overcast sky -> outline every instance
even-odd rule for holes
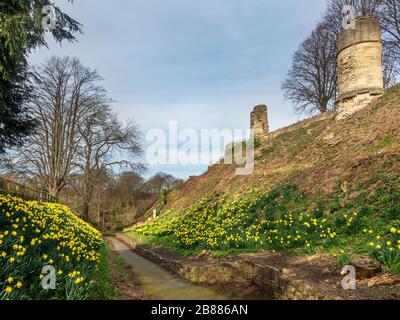
[[[119,0],[77,0],[72,4],[64,0],[55,0],[57,4],[72,17],[83,24],[84,34],[78,36],[78,43],[63,43],[62,47],[49,40],[49,49],[42,48],[32,53],[30,60],[32,64],[42,63],[51,56],[78,56],[84,65],[97,70],[104,79],[102,84],[115,102],[113,106],[122,121],[132,117],[140,124],[145,136],[148,131],[156,128],[168,131],[169,121],[177,121],[179,129],[190,128],[197,130],[215,128],[248,129],[251,109],[258,104],[268,104],[271,130],[276,129],[297,121],[298,117],[293,113],[291,102],[285,102],[280,87],[291,64],[291,57],[302,40],[310,33],[325,10],[326,0]],[[206,165],[170,165],[166,166],[150,166],[148,176],[160,170],[183,178],[201,173],[206,169]],[[149,142],[143,141],[147,147]]]

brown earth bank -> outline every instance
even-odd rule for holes
[[[367,188],[366,192],[372,192],[383,183],[381,179],[382,174],[389,176],[396,175],[400,170],[400,85],[392,88],[376,101],[343,121],[336,122],[332,111],[320,116],[308,119],[271,133],[265,141],[260,141],[255,151],[255,168],[253,174],[245,176],[235,175],[235,165],[217,164],[210,166],[207,172],[200,176],[191,178],[179,188],[169,194],[163,211],[172,210],[178,212],[191,206],[202,198],[218,194],[241,194],[255,187],[267,190],[280,185],[294,184],[308,197],[319,199],[326,197],[336,192],[342,192],[341,186],[346,185],[346,197],[350,199],[357,196],[357,185],[363,184]]]
[[[319,254],[312,256],[290,256],[280,253],[265,252],[243,254],[216,259],[209,256],[208,252],[203,252],[197,256],[179,256],[166,248],[147,243],[130,235],[117,234],[117,238],[129,246],[133,251],[187,280],[200,284],[216,286],[220,288],[234,290],[252,290],[256,293],[261,292],[268,299],[291,300],[387,300],[400,299],[400,277],[387,274],[383,272],[371,278],[357,281],[355,290],[344,290],[341,285],[343,278],[341,274],[341,267],[328,255]]]

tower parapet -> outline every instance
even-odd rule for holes
[[[269,130],[267,107],[266,105],[257,105],[253,110],[251,114],[251,131],[252,135],[256,138],[265,138],[268,136]]]
[[[337,119],[340,120],[347,117],[357,111],[366,106],[373,100],[384,92],[384,88],[382,68],[382,53],[381,30],[380,24],[376,18],[372,16],[361,16],[356,19],[356,29],[343,29],[339,35],[338,48],[339,52],[338,57],[338,77],[339,97],[336,102]]]

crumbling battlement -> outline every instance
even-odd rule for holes
[[[338,77],[339,97],[336,102],[336,119],[339,120],[343,119],[366,106],[377,97],[384,93],[384,88],[382,66],[382,55],[381,28],[377,19],[371,16],[364,16],[356,18],[356,29],[343,29],[339,35],[338,48]]]
[[[256,138],[264,138],[268,135],[269,131],[268,115],[267,110],[267,106],[265,105],[257,105],[253,110],[251,114],[251,126],[250,124],[252,135]]]

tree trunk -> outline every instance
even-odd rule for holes
[[[87,222],[89,222],[89,215],[90,207],[88,202],[86,201],[84,201],[83,210],[83,219]]]

